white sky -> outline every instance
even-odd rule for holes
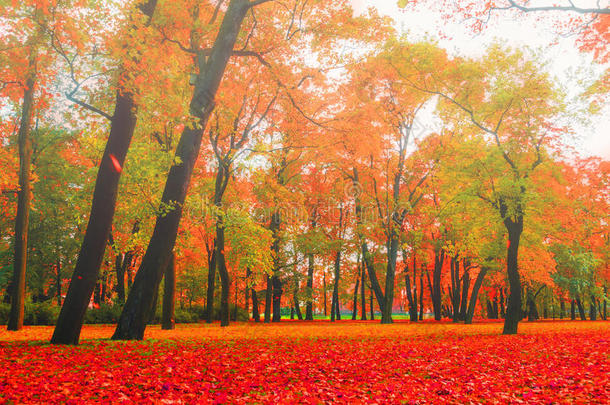
[[[447,21],[442,19],[439,11],[431,10],[424,4],[402,10],[397,7],[397,0],[351,0],[357,13],[369,7],[376,7],[380,13],[393,17],[401,32],[405,32],[414,40],[430,37],[438,40],[440,45],[447,49],[450,53],[468,56],[478,56],[484,54],[487,45],[497,40],[515,47],[527,46],[539,50],[542,56],[549,64],[549,70],[564,87],[568,94],[574,96],[583,91],[578,83],[580,79],[588,79],[598,76],[604,68],[594,64],[590,55],[583,54],[576,49],[573,37],[563,37],[558,34],[551,23],[546,23],[539,18],[549,16],[538,13],[523,18],[515,19],[515,14],[511,12],[496,12],[493,18],[481,34],[475,35],[461,21]],[[588,155],[596,155],[610,160],[610,106],[607,102],[601,114],[592,118],[589,124],[576,125],[578,139],[574,142],[577,149]],[[596,7],[596,1],[588,1],[580,0],[576,5]],[[559,18],[568,18],[568,13],[552,13]],[[441,38],[439,32],[450,38]],[[602,0],[601,3],[610,3],[608,0]]]

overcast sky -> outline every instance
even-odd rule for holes
[[[580,79],[584,79],[599,75],[605,69],[593,63],[590,55],[580,53],[575,47],[574,38],[559,35],[552,23],[539,20],[542,15],[535,16],[529,15],[525,18],[515,19],[514,13],[497,13],[491,22],[481,34],[475,35],[460,21],[447,21],[442,19],[440,13],[423,5],[401,11],[397,6],[397,0],[351,0],[356,12],[360,12],[369,7],[376,7],[380,13],[392,16],[401,32],[406,32],[412,40],[422,39],[426,36],[437,39],[440,45],[447,49],[450,53],[468,56],[479,56],[483,54],[487,45],[498,40],[517,47],[524,46],[539,49],[543,58],[549,63],[549,70],[572,96],[579,94],[582,89],[578,83]],[[607,103],[602,113],[586,125],[576,124],[579,139],[574,141],[576,147],[587,155],[596,155],[610,160],[610,107]],[[580,6],[596,6],[596,0],[590,1],[582,0],[575,3]],[[565,18],[566,13],[553,13],[559,18]],[[610,3],[608,0],[602,0],[601,3]],[[440,33],[450,38],[441,38]]]

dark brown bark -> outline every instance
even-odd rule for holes
[[[331,302],[331,322],[334,322],[336,318],[336,320],[340,320],[339,297],[338,293],[339,287],[340,272],[341,258],[341,251],[337,251],[335,256],[334,271],[334,275],[333,290]]]
[[[280,269],[281,265],[280,260],[280,237],[281,217],[280,212],[276,210],[273,214],[271,219],[270,228],[273,238],[272,250],[274,253],[273,257],[274,269],[274,273],[271,279],[272,284],[273,304],[273,313],[272,322],[281,322],[281,299],[283,292],[283,284],[280,275]]]
[[[21,118],[17,138],[19,157],[19,171],[18,178],[19,190],[17,194],[17,209],[15,221],[13,263],[13,273],[10,290],[11,296],[11,303],[7,327],[8,331],[17,331],[23,328],[25,296],[25,284],[27,261],[27,252],[29,220],[31,199],[31,163],[32,157],[31,134],[31,124],[33,113],[34,96],[36,81],[36,62],[37,56],[34,52],[30,57],[22,104]]]
[[[421,321],[423,320],[424,308],[423,298],[424,290],[424,278],[423,271],[423,267],[420,271],[420,287],[419,292],[420,290],[419,299],[419,320]]]
[[[307,255],[308,259],[308,269],[306,285],[307,291],[307,298],[305,320],[309,321],[313,321],[313,285],[314,263],[314,256],[311,252]]]
[[[152,236],[120,318],[113,339],[118,340],[142,339],[146,326],[146,314],[150,312],[152,303],[151,294],[158,288],[165,266],[174,247],[183,208],[195,163],[199,154],[204,129],[214,108],[214,98],[218,90],[241,28],[242,23],[251,5],[247,0],[231,0],[224,17],[217,37],[208,58],[204,60],[203,55],[200,55],[200,72],[196,80],[194,94],[190,106],[191,114],[199,120],[196,124],[189,124],[184,128],[176,150],[176,160],[169,172],[162,198],[163,215],[158,215]]]
[[[267,323],[271,322],[271,318],[272,302],[273,291],[272,278],[268,275],[266,275],[266,280],[265,301],[264,318],[264,322]]]
[[[51,340],[52,344],[78,344],[85,313],[98,277],[115,210],[118,186],[121,173],[132,138],[136,124],[136,106],[132,94],[121,88],[116,94],[115,109],[112,118],[110,133],[99,167],[94,190],[89,220],[66,297],[63,305]],[[141,8],[150,22],[156,6],[157,0],[149,0],[146,6]]]
[[[578,309],[579,315],[581,320],[586,320],[586,316],[583,304],[582,303],[579,296],[577,296],[575,301]]]
[[[213,243],[212,252],[208,264],[208,277],[206,297],[206,323],[213,323],[214,319],[215,291],[216,270],[217,266],[217,260],[216,237]]]
[[[216,225],[216,249],[217,267],[221,282],[220,318],[221,324],[224,327],[229,325],[230,308],[229,305],[230,277],[226,265],[224,252],[225,246],[225,228],[221,217],[218,217]]]
[[[61,259],[57,257],[55,266],[56,272],[56,292],[57,306],[61,306],[62,301],[61,292]]]
[[[482,284],[485,276],[488,270],[486,267],[481,268],[473,286],[473,287],[469,303],[467,312],[465,318],[465,324],[471,324],[473,319],[474,314],[479,291]]]
[[[303,318],[302,312],[300,308],[299,293],[299,281],[297,277],[294,277],[294,282],[293,299],[294,307],[298,320],[302,320]]]
[[[352,315],[352,320],[356,320],[357,319],[358,307],[358,297],[360,282],[360,263],[358,263],[358,272],[356,276],[356,282],[353,296]]]
[[[451,272],[451,288],[450,292],[452,308],[452,318],[453,322],[459,322],[459,315],[461,294],[461,290],[460,267],[460,262],[458,256],[451,258],[450,268]]]
[[[176,287],[175,264],[175,254],[172,253],[164,274],[164,288],[162,314],[162,330],[171,330],[175,328],[175,291]]]
[[[366,270],[364,262],[362,262],[361,265],[361,271],[362,269],[361,276],[361,320],[365,320],[367,319],[366,312],[366,299],[365,295],[366,281]]]
[[[252,291],[252,306],[253,318],[255,322],[260,322],[259,305],[258,300],[258,296],[257,292],[253,286]]]
[[[507,276],[509,283],[509,293],[503,332],[503,334],[517,334],[518,322],[521,320],[521,284],[518,266],[518,254],[521,235],[523,231],[523,217],[519,215],[515,220],[507,216],[507,208],[502,203],[501,208],[501,214],[504,219],[504,223],[508,233],[507,264]]]
[[[462,279],[462,293],[460,306],[459,317],[459,321],[465,321],[466,317],[468,302],[468,295],[470,287],[470,275],[469,270],[470,264],[465,260],[463,264],[464,272]]]
[[[590,316],[590,320],[593,321],[597,320],[597,313],[596,298],[593,296],[591,296],[590,310],[589,314]]]
[[[442,268],[444,263],[445,257],[445,251],[442,249],[435,251],[434,265],[432,281],[430,280],[430,276],[428,273],[428,281],[429,285],[432,304],[433,305],[434,317],[436,321],[440,321],[442,319],[441,310],[441,301],[442,297],[441,290],[441,282]]]

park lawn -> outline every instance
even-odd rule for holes
[[[321,403],[325,402],[428,403],[506,402],[519,403],[610,403],[610,322],[522,322],[518,336],[501,336],[502,323],[491,322],[466,325],[426,322],[419,324],[400,322],[390,325],[367,322],[342,321],[334,324],[320,320],[313,323],[284,321],[280,324],[235,324],[226,329],[215,325],[178,325],[175,331],[163,331],[155,326],[147,328],[146,340],[139,342],[115,342],[108,340],[114,330],[113,326],[84,326],[80,346],[52,346],[47,343],[52,333],[52,327],[27,327],[19,332],[0,331],[0,403],[122,403],[191,403],[195,402],[238,403]]]

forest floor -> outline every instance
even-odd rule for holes
[[[52,346],[48,344],[53,327],[27,327],[19,332],[0,331],[0,403],[131,403],[296,403],[342,402],[347,403],[457,403],[480,402],[503,403],[610,403],[610,322],[522,322],[517,336],[501,336],[502,323],[494,322],[460,325],[426,322],[419,324],[401,322],[383,326],[375,322],[342,321],[337,323],[318,321],[312,323],[283,321],[279,324],[234,324],[227,328],[211,325],[178,325],[174,331],[163,331],[155,326],[147,328],[146,340],[139,342],[115,342],[108,340],[114,330],[113,326],[84,326],[80,346]]]

